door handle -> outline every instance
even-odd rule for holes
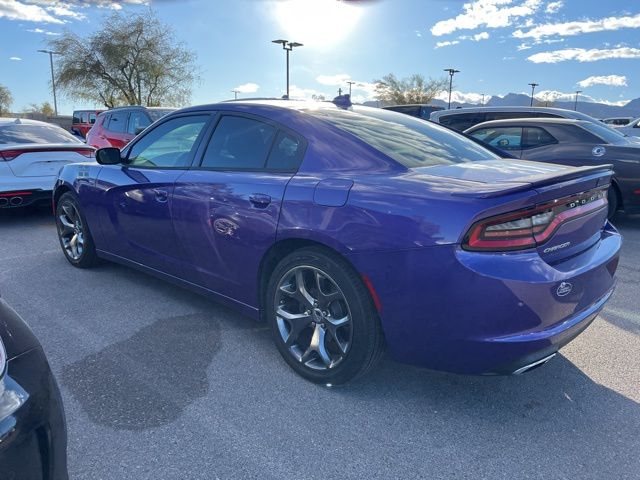
[[[266,208],[271,202],[271,196],[264,194],[256,193],[251,195],[250,195],[249,199],[253,206],[257,208]]]
[[[153,190],[155,194],[156,201],[163,203],[167,202],[168,198],[168,192],[164,190],[160,189],[153,189]]]

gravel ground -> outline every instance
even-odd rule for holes
[[[570,479],[640,478],[640,217],[616,220],[625,238],[618,288],[602,315],[580,336],[547,365],[520,377],[469,377],[438,373],[399,364],[385,357],[375,372],[348,386],[330,389],[313,385],[296,376],[280,358],[265,327],[211,301],[125,267],[108,264],[92,270],[76,270],[66,263],[57,243],[54,224],[47,211],[0,212],[0,290],[4,298],[23,316],[41,340],[62,389],[68,421],[70,474],[73,479],[98,479],[359,478],[441,478]]]

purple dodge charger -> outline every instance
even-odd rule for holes
[[[53,196],[61,248],[71,265],[85,268],[102,259],[129,265],[211,297],[270,325],[279,352],[295,371],[312,382],[335,384],[344,383],[372,368],[385,346],[397,360],[439,370],[472,374],[517,374],[545,363],[592,322],[613,291],[622,237],[607,220],[607,190],[613,173],[610,166],[571,167],[510,159],[506,161],[463,136],[431,123],[394,112],[351,105],[346,97],[333,102],[313,103],[283,100],[230,102],[183,109],[162,117],[122,150],[108,148],[97,151],[97,163],[70,164],[61,169]]]

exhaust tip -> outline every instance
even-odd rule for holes
[[[0,207],[5,207],[9,205],[9,200],[6,198],[4,198],[0,197]]]
[[[21,197],[15,196],[17,197],[12,197],[10,200],[10,204],[13,206],[18,206],[22,204],[23,202],[23,198]]]
[[[555,352],[548,356],[536,361],[526,365],[518,369],[513,372],[514,375],[519,375],[543,365],[553,358],[556,354]]]

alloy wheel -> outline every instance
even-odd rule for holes
[[[73,203],[67,201],[61,204],[58,214],[58,229],[60,238],[64,249],[69,258],[75,261],[79,260],[83,253],[85,244],[83,223],[77,208]]]
[[[346,298],[336,283],[329,275],[317,268],[309,266],[298,266],[288,271],[281,279],[276,290],[275,309],[278,331],[288,351],[297,361],[314,370],[327,370],[336,367],[347,355],[351,346],[353,332],[351,315]]]

